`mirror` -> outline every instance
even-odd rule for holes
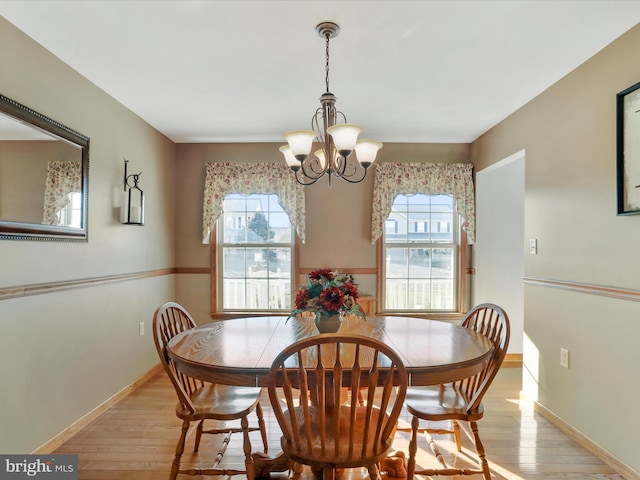
[[[88,241],[88,192],[89,138],[0,94],[0,239],[48,240],[59,241]]]

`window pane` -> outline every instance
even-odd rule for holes
[[[385,239],[386,243],[405,243],[407,240],[407,236],[409,225],[408,226],[407,203],[407,197],[403,195],[399,195],[395,197],[390,214],[387,220],[388,223],[393,222],[394,226],[394,230],[390,232],[386,232]]]
[[[291,279],[291,250],[288,248],[273,248],[268,250],[268,254],[269,276],[272,278],[282,278]]]
[[[402,279],[387,279],[386,284],[386,292],[385,305],[387,309],[394,310],[407,310],[406,284],[406,280]]]
[[[388,248],[386,252],[386,275],[388,279],[397,278],[406,278],[408,271],[408,252],[406,248]]]
[[[223,216],[224,220],[223,230],[224,232],[224,237],[223,241],[226,243],[242,243],[246,241],[246,217],[244,212],[225,212]]]
[[[431,262],[430,255],[431,251],[428,249],[408,249],[409,253],[409,278],[418,279],[416,278],[428,279],[431,275]]]
[[[224,250],[223,263],[224,278],[244,278],[246,270],[245,263],[245,248],[227,248]]]
[[[268,309],[280,309],[291,310],[291,284],[290,279],[270,279],[269,284],[269,302]]]
[[[290,223],[288,215],[284,212],[277,212],[271,211],[269,214],[269,224],[272,232],[271,241],[277,243],[290,243],[292,236],[292,227]]]
[[[406,196],[407,202],[407,208],[409,212],[428,212],[430,209],[431,197],[430,195],[416,194],[417,195]]]
[[[437,248],[432,250],[432,276],[438,278],[453,278],[453,249],[447,248]]]

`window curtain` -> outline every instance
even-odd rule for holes
[[[70,203],[69,194],[82,191],[82,174],[81,163],[77,162],[63,161],[50,161],[48,165],[45,189],[43,224],[54,225],[59,224],[58,212]]]
[[[462,228],[467,234],[470,245],[475,242],[475,203],[472,170],[472,164],[403,163],[377,163],[374,182],[372,225],[371,240],[373,244],[383,233],[385,222],[391,211],[393,200],[397,194],[451,194],[454,198],[455,209],[463,221]]]
[[[245,194],[259,193],[264,194],[277,194],[280,204],[287,214],[303,244],[305,240],[305,196],[303,186],[299,184],[284,163],[211,163],[206,165],[206,172],[203,207],[203,243],[208,244],[216,221],[223,212],[223,202],[225,195],[230,193]]]

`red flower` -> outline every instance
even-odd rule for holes
[[[323,277],[327,279],[325,280],[331,281],[334,277],[331,269],[330,268],[326,268],[324,269],[318,269],[313,271],[309,274],[309,278],[313,280],[320,280],[322,276]]]
[[[331,287],[324,290],[320,293],[319,299],[322,306],[325,310],[331,312],[335,312],[339,310],[343,304],[344,299],[342,291],[337,287]]]
[[[295,305],[296,309],[302,309],[306,307],[309,300],[309,295],[307,290],[303,288],[302,288],[297,291],[295,301]]]
[[[341,288],[345,296],[349,296],[353,297],[353,301],[358,299],[358,292],[357,287],[350,283],[345,283]]]

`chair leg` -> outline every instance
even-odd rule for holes
[[[241,420],[241,425],[243,437],[243,448],[245,456],[245,463],[247,480],[254,480],[255,474],[255,466],[253,462],[252,449],[250,441],[249,432],[249,424],[248,419],[245,415]]]
[[[413,415],[411,425],[411,436],[409,446],[409,458],[407,464],[407,480],[412,480],[414,476],[415,468],[416,464],[417,442],[418,431],[419,425],[419,419]]]
[[[266,427],[263,414],[263,410],[259,401],[256,406],[256,413],[261,437],[263,445],[263,451],[266,455],[268,452],[268,441],[267,436]]]
[[[334,468],[330,467],[324,467],[323,470],[323,480],[335,480],[335,473]]]
[[[184,451],[186,437],[187,433],[190,423],[188,420],[183,420],[182,426],[181,435],[178,442],[174,459],[172,465],[169,480],[176,480],[179,470],[181,457]]]
[[[474,437],[474,441],[476,452],[479,458],[480,466],[481,467],[484,480],[491,480],[491,476],[490,471],[486,457],[484,448],[479,435],[477,422],[473,421],[469,423]]]
[[[303,467],[304,468],[302,464],[296,462],[292,462],[291,467],[292,477],[290,477],[294,480],[300,480],[302,476],[303,471]]]
[[[201,420],[197,425],[195,441],[194,448],[194,452],[198,452],[202,434],[203,432],[203,428],[204,420]]]
[[[460,428],[459,424],[456,420],[452,420],[452,428],[454,435],[456,446],[458,452],[461,452]]]
[[[381,480],[380,469],[379,469],[377,464],[374,464],[367,467],[370,479],[371,480]]]

